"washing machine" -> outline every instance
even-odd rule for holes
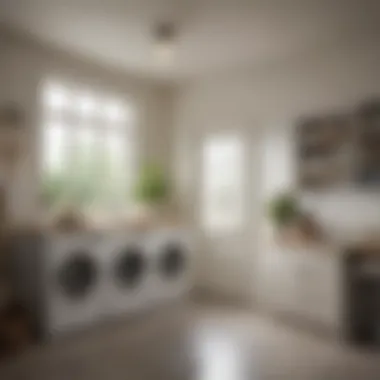
[[[30,313],[38,336],[43,339],[51,338],[61,333],[71,331],[91,325],[103,317],[106,301],[104,289],[104,254],[101,250],[103,237],[94,233],[75,233],[69,234],[51,233],[18,236],[13,243],[13,252],[11,262],[12,281],[17,299]]]
[[[184,229],[174,228],[162,228],[151,232],[148,240],[148,246],[147,251],[153,263],[151,271],[152,303],[158,304],[177,299],[184,298],[189,294],[193,284],[193,254],[193,245],[189,234]]]
[[[146,245],[146,241],[144,236],[136,232],[130,233],[124,231],[123,233],[110,233],[107,237],[104,248],[106,264],[106,283],[105,290],[107,302],[106,310],[109,316],[119,316],[136,314],[150,308],[151,279],[149,275],[151,263],[147,255]]]

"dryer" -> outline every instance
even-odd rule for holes
[[[154,292],[152,295],[154,303],[160,303],[186,297],[192,287],[193,281],[192,270],[193,266],[192,247],[190,236],[184,229],[174,228],[162,228],[151,232],[147,249],[153,263],[151,276],[152,276],[151,285]]]
[[[109,315],[120,315],[133,314],[147,309],[150,305],[150,298],[151,287],[149,273],[151,264],[147,255],[146,248],[146,243],[144,237],[136,233],[115,233],[109,235],[106,240],[104,250],[106,263],[106,281],[105,292],[107,301],[107,305],[106,309]]]
[[[88,326],[101,318],[105,305],[103,270],[103,253],[99,248],[102,237],[92,233],[76,233],[72,234],[48,233],[18,236],[13,243],[13,253],[11,263],[13,281],[16,295],[19,300],[29,311],[32,316],[39,336],[43,338],[51,337],[61,333]]]

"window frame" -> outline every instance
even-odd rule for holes
[[[198,200],[199,208],[198,221],[201,229],[209,234],[216,236],[229,236],[243,231],[248,218],[247,215],[247,179],[248,175],[247,154],[246,140],[244,138],[245,134],[237,128],[237,130],[227,129],[218,129],[207,132],[201,136],[199,147],[200,145],[199,170],[200,176],[198,181],[199,185],[199,195]],[[206,190],[205,177],[205,151],[207,144],[214,140],[227,140],[231,138],[235,139],[238,144],[239,153],[240,169],[239,183],[236,190],[239,194],[239,198],[236,202],[238,203],[239,210],[237,214],[236,224],[213,226],[207,222],[211,219],[204,214],[207,213],[207,206],[205,206],[205,194]]]
[[[87,128],[90,130],[97,131],[95,139],[104,140],[104,137],[110,137],[114,134],[120,134],[124,140],[123,166],[127,183],[125,185],[126,195],[123,208],[123,212],[132,210],[132,187],[137,174],[138,165],[137,160],[138,156],[137,135],[137,108],[134,101],[131,101],[130,97],[117,91],[109,91],[87,84],[73,84],[71,80],[57,79],[47,79],[39,85],[40,103],[39,153],[40,151],[39,164],[40,180],[38,185],[40,205],[45,209],[58,206],[58,204],[48,204],[43,196],[43,177],[49,170],[46,161],[46,138],[47,130],[50,128],[54,121],[59,123],[65,132],[75,130],[79,134],[79,129],[83,131]],[[75,109],[69,106],[66,110],[52,109],[48,109],[49,105],[46,100],[46,93],[50,88],[55,86],[64,89],[72,100],[73,99],[82,95],[91,96],[98,104],[104,101],[112,103],[113,102],[125,107],[125,115],[123,120],[107,120],[101,113],[97,112],[92,115],[82,116],[79,107]],[[70,152],[80,139],[75,133],[68,133],[70,142],[65,144],[64,161],[71,156]],[[99,205],[94,207],[104,214],[111,210]],[[100,144],[102,151],[107,149],[105,144]],[[67,168],[70,165],[66,162],[63,166]],[[82,210],[87,213],[89,210]],[[103,135],[103,139],[99,136]]]

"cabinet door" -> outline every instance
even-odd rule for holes
[[[297,286],[295,274],[294,259],[289,252],[283,252],[282,254],[283,256],[281,262],[281,268],[279,268],[278,295],[278,304],[280,311],[288,313],[293,313],[295,308],[296,294]]]
[[[325,252],[306,254],[304,258],[299,260],[296,271],[297,293],[297,308],[296,312],[309,320],[331,327],[337,327],[339,320],[339,313],[341,300],[339,262],[338,258]]]
[[[335,326],[337,327],[339,323],[342,300],[342,295],[341,286],[342,282],[339,262],[339,258],[335,256],[330,257],[326,256],[320,256],[316,262],[316,269],[321,280],[319,282],[318,286],[315,290],[316,300],[316,314],[320,321],[328,325]]]
[[[318,276],[315,272],[315,269],[310,261],[310,255],[306,252],[298,252],[294,254],[293,263],[294,280],[295,284],[293,307],[293,311],[296,316],[309,319],[314,314],[313,310],[315,307],[314,293],[315,285],[318,280]]]
[[[273,249],[265,259],[265,280],[265,303],[271,310],[279,312],[290,312],[293,308],[295,283],[294,274],[291,257],[289,257],[288,253],[281,249]]]

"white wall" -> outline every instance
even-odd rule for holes
[[[357,36],[356,40],[344,41],[333,48],[305,52],[303,56],[257,68],[248,68],[217,74],[212,77],[190,82],[181,92],[178,102],[176,122],[177,132],[177,181],[179,197],[183,200],[183,208],[202,237],[200,241],[201,248],[198,259],[199,269],[198,275],[201,286],[240,297],[254,297],[260,270],[261,257],[266,254],[267,246],[262,241],[265,234],[262,198],[266,198],[273,190],[284,185],[292,185],[294,179],[291,143],[292,127],[299,116],[321,112],[350,111],[352,107],[367,98],[380,93],[380,61],[379,36]],[[199,230],[196,223],[197,193],[199,186],[199,158],[196,150],[202,135],[205,131],[239,127],[251,146],[250,160],[258,160],[250,166],[255,170],[249,173],[253,184],[248,208],[252,217],[244,238],[228,253],[224,252],[226,244],[217,239],[205,238]],[[339,230],[342,219],[350,220],[351,230],[356,230],[366,217],[367,208],[363,209],[360,205],[375,206],[380,210],[380,203],[377,196],[371,198],[366,194],[347,193],[343,201],[340,193],[334,198],[321,200],[321,210],[329,211],[335,217],[326,219]],[[380,227],[380,212],[374,211],[369,224]],[[354,223],[353,215],[361,209],[362,219]],[[336,209],[330,208],[332,201]]]
[[[117,73],[40,46],[13,35],[2,33],[0,37],[0,101],[18,101],[25,111],[29,137],[27,148],[18,169],[13,183],[11,208],[13,219],[18,222],[33,222],[38,214],[38,170],[39,86],[45,77],[53,75],[131,97],[137,104],[140,116],[139,129],[141,140],[141,155],[157,159],[166,167],[174,169],[177,186],[177,201],[199,236],[198,281],[201,286],[239,297],[249,298],[256,294],[260,272],[260,256],[267,253],[264,238],[262,201],[274,188],[292,183],[291,128],[298,115],[347,109],[369,96],[380,93],[380,53],[376,36],[347,41],[336,47],[307,53],[295,59],[269,64],[264,67],[238,69],[189,82],[174,93],[170,87]],[[250,185],[246,187],[249,222],[239,234],[221,239],[209,239],[197,226],[197,217],[200,162],[198,148],[204,132],[233,129],[241,132],[248,146],[247,171]],[[362,211],[361,226],[364,219],[371,225],[380,225],[380,208],[371,207],[378,201],[376,196],[349,193],[319,200],[315,209],[326,210],[321,217],[327,219],[327,223],[336,226],[342,223],[343,208],[346,221],[350,221],[349,230],[359,230],[350,215],[357,211]],[[171,152],[174,135],[176,152],[173,159]],[[175,136],[172,127],[173,109],[175,112]],[[330,205],[338,205],[335,212]],[[367,219],[367,211],[371,211],[371,217]]]
[[[45,48],[34,42],[6,31],[1,31],[0,40],[0,102],[15,101],[24,109],[26,118],[27,144],[23,157],[16,171],[13,183],[10,210],[13,220],[17,223],[27,223],[35,221],[40,209],[38,204],[39,140],[38,134],[40,125],[40,85],[45,78],[55,77],[64,81],[71,81],[114,94],[119,94],[131,99],[136,105],[138,110],[138,130],[140,149],[140,156],[153,158],[161,162],[169,172],[171,121],[172,93],[170,89],[158,83],[148,82],[142,79],[131,77],[113,70],[108,70],[51,49]]]

